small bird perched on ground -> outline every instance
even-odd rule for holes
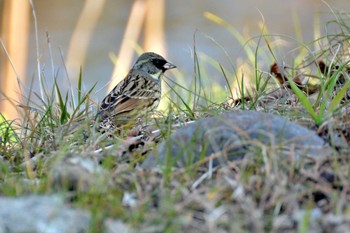
[[[113,89],[103,100],[99,108],[98,116],[99,123],[98,127],[100,132],[111,131],[116,128],[132,122],[138,118],[144,116],[153,111],[158,107],[161,96],[161,77],[167,69],[177,68],[176,66],[168,62],[161,56],[152,52],[146,52],[139,57],[134,65],[125,78],[113,88]]]

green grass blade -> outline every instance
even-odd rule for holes
[[[67,108],[68,98],[69,100],[68,95],[68,94],[67,92],[64,104],[62,110],[61,108],[62,113],[61,111],[61,116],[60,118],[61,124],[64,124],[67,120],[68,119],[70,118]]]
[[[73,111],[71,118],[75,117],[77,113],[78,113],[81,106],[88,100],[91,93],[94,89],[97,84],[96,82],[91,89],[86,93],[78,103],[76,108]],[[85,109],[87,109],[86,107]]]
[[[61,111],[64,107],[64,103],[60,89],[56,80],[55,81],[56,92],[58,97],[58,101]]]
[[[330,104],[327,112],[329,113],[327,114],[332,114],[337,108],[343,99],[347,94],[347,92],[350,87],[350,80],[348,80],[336,95],[332,100]]]
[[[321,123],[322,119],[321,120],[319,116],[315,111],[311,103],[308,98],[308,97],[303,91],[298,88],[294,82],[290,77],[286,76],[286,77],[288,80],[293,91],[302,105],[305,109],[311,116],[317,125]]]
[[[9,143],[14,143],[18,142],[18,137],[13,128],[12,125],[15,122],[13,121],[9,122],[1,112],[0,115],[0,145],[4,146]]]
[[[194,113],[193,111],[188,104],[184,100],[179,93],[175,91],[173,87],[165,80],[164,81],[169,87],[176,95],[180,100],[187,110],[191,117],[192,118],[194,119]]]

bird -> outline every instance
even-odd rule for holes
[[[126,77],[115,86],[103,100],[100,105],[97,115],[99,123],[97,126],[100,132],[112,131],[116,129],[130,124],[136,120],[156,110],[159,104],[161,96],[161,78],[166,70],[176,68],[176,66],[166,60],[161,56],[153,52],[145,52],[138,58]]]

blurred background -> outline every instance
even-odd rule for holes
[[[45,86],[51,88],[55,78],[62,88],[76,90],[80,67],[83,73],[83,89],[88,90],[96,83],[96,88],[91,97],[97,104],[113,86],[124,77],[141,51],[153,51],[159,53],[179,68],[167,76],[185,83],[193,78],[194,72],[193,67],[194,35],[196,35],[196,51],[228,67],[231,60],[235,64],[246,58],[242,46],[227,28],[214,22],[213,14],[226,21],[235,30],[247,40],[261,35],[262,21],[270,34],[277,34],[307,42],[313,40],[318,32],[322,34],[326,27],[326,22],[335,18],[331,11],[350,12],[350,0],[264,0],[223,0],[219,1],[205,0],[133,0],[59,0],[0,0],[1,23],[0,74],[0,111],[12,120],[19,117],[15,107],[21,100],[21,94],[27,95],[32,86],[39,96]],[[277,54],[282,61],[288,56],[288,52],[298,44],[292,39],[283,41]],[[218,85],[224,85],[223,75],[209,68],[208,73],[212,82]],[[40,81],[38,72],[46,84],[40,89]]]

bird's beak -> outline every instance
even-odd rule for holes
[[[176,66],[168,62],[164,64],[163,67],[163,68],[167,70],[170,69],[176,68]]]

